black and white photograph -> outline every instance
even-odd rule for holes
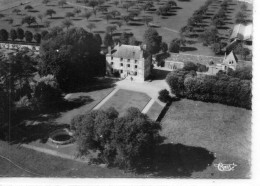
[[[253,113],[257,114],[253,100],[256,81],[255,76],[255,37],[255,1],[251,0],[0,0],[0,182],[8,180],[12,183],[12,178],[36,179],[59,179],[92,178],[120,180],[160,180],[166,179],[174,184],[174,180],[251,180],[253,176],[252,162],[253,146]]]

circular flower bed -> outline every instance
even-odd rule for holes
[[[55,144],[60,145],[64,145],[69,144],[73,142],[74,142],[75,138],[74,140],[73,135],[68,129],[58,129],[60,130],[56,130],[50,134],[49,141]]]

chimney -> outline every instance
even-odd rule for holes
[[[111,46],[108,46],[108,54],[111,55]]]

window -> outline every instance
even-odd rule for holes
[[[135,60],[135,64],[136,63],[139,61]]]
[[[115,63],[111,62],[111,66],[112,65]]]
[[[127,62],[130,62],[130,59],[127,59]]]
[[[137,72],[134,72],[135,77],[137,74]]]
[[[128,64],[127,67],[130,67],[130,64]]]
[[[111,56],[111,60],[113,60],[113,56]]]
[[[120,63],[120,66],[123,66],[123,63]]]
[[[120,58],[120,61],[123,61],[123,58]]]
[[[136,70],[137,69],[137,65],[135,65]]]
[[[120,73],[123,73],[123,70],[120,70]]]

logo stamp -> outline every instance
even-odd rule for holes
[[[234,169],[237,165],[235,163],[229,164],[217,163],[219,164],[214,164],[214,167],[217,167],[219,171],[223,172],[228,171],[234,171]]]

